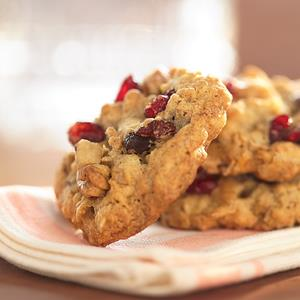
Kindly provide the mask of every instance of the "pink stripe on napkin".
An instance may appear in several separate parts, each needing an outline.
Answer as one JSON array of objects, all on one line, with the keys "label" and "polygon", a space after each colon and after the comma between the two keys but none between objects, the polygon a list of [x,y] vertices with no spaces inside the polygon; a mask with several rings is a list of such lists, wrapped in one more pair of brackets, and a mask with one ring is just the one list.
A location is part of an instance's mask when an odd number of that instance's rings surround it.
[{"label": "pink stripe on napkin", "polygon": [[[49,241],[70,244],[87,244],[86,241],[75,235],[75,230],[70,226],[64,228],[61,224],[62,222],[66,222],[62,217],[57,214],[55,217],[50,215],[41,207],[39,199],[30,194],[24,193],[9,192],[6,196],[7,201],[2,204],[6,205],[7,210],[13,219],[24,229],[30,234],[35,236],[36,238]],[[58,217],[62,219],[58,222]]]},{"label": "pink stripe on napkin", "polygon": [[225,241],[238,239],[244,237],[255,234],[255,231],[251,231],[239,230],[241,231],[228,230],[222,229],[224,230],[211,230],[203,232],[199,236],[199,232],[195,232],[195,234],[191,235],[184,236],[176,238],[164,242],[161,244],[168,247],[177,248],[183,250],[193,250],[191,251],[199,250],[202,248],[215,245]]}]

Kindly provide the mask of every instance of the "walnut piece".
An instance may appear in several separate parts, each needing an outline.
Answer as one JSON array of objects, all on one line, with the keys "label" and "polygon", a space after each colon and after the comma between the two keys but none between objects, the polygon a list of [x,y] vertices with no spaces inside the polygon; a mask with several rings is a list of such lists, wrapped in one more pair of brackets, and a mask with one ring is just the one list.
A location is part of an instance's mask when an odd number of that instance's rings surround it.
[{"label": "walnut piece", "polygon": [[80,168],[86,165],[100,163],[102,158],[104,155],[106,151],[105,146],[104,148],[104,143],[97,143],[91,142],[87,140],[81,140],[77,143],[76,148],[76,163],[78,168]]},{"label": "walnut piece", "polygon": [[82,194],[87,197],[104,197],[105,193],[109,188],[108,180],[110,176],[110,171],[109,167],[104,165],[98,164],[90,164],[78,169],[77,174],[77,184]]}]

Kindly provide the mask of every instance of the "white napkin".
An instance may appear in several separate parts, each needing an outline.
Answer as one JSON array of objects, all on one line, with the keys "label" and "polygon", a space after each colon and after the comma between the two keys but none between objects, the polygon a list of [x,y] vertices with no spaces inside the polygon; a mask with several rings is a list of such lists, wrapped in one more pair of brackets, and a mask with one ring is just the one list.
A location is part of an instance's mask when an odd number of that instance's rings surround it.
[{"label": "white napkin", "polygon": [[126,240],[114,243],[105,248],[91,246],[87,244],[68,222],[64,220],[56,208],[53,192],[50,188],[43,188],[18,186],[0,188],[0,256],[11,263],[29,271],[43,275],[95,287],[134,294],[155,296],[172,295],[235,283],[298,267],[300,266],[300,228],[294,228],[263,233],[251,231],[217,230],[212,230],[204,232],[175,230],[163,227],[157,224],[151,226],[137,235]]}]

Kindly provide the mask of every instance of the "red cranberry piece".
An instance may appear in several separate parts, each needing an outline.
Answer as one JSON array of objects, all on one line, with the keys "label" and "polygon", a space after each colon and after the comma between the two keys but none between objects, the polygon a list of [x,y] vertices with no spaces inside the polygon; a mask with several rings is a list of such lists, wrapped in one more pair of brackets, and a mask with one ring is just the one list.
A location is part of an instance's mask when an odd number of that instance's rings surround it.
[{"label": "red cranberry piece", "polygon": [[188,189],[187,191],[188,193],[207,194],[211,194],[212,191],[217,187],[217,183],[215,181],[211,180],[202,180],[196,179]]},{"label": "red cranberry piece", "polygon": [[154,120],[144,127],[142,127],[135,133],[131,133],[126,136],[124,140],[124,146],[129,153],[136,153],[141,154],[144,152],[149,150],[153,141],[160,138],[176,133],[176,127],[172,122],[160,120]]},{"label": "red cranberry piece", "polygon": [[233,98],[233,100],[237,100],[238,98],[238,92],[235,86],[232,81],[229,81],[225,82],[225,85],[228,90],[231,94]]},{"label": "red cranberry piece", "polygon": [[136,133],[137,135],[145,137],[149,137],[153,139],[156,139],[175,134],[176,130],[176,127],[173,122],[161,120],[153,120],[153,121],[149,123],[146,127],[140,127]]},{"label": "red cranberry piece", "polygon": [[291,128],[290,127],[292,123],[292,119],[287,115],[283,114],[276,117],[271,121],[271,127],[270,125],[269,136],[270,142],[273,143],[277,141],[280,141],[289,140],[289,136],[291,132]]},{"label": "red cranberry piece", "polygon": [[164,111],[171,96],[176,92],[175,89],[171,89],[164,94],[162,95],[158,95],[145,109],[144,115],[148,118],[153,118],[160,112]]},{"label": "red cranberry piece", "polygon": [[291,142],[298,143],[300,143],[300,130],[298,129],[299,130],[292,131],[288,136],[287,140]]},{"label": "red cranberry piece", "polygon": [[123,101],[126,94],[129,90],[134,89],[139,89],[139,84],[134,81],[132,76],[130,74],[129,76],[125,78],[125,79],[122,83],[120,89],[118,93],[115,101],[117,102],[121,102]]},{"label": "red cranberry piece", "polygon": [[276,117],[272,120],[271,125],[272,129],[277,129],[288,128],[292,123],[292,119],[287,115],[283,114]]},{"label": "red cranberry piece", "polygon": [[271,143],[273,143],[277,141],[289,141],[295,143],[300,143],[300,129],[292,124],[293,122],[292,118],[291,118],[287,115],[280,115],[278,116],[272,120],[269,133],[269,138]]},{"label": "red cranberry piece", "polygon": [[144,115],[148,118],[153,118],[160,112],[164,111],[166,107],[169,100],[169,96],[165,95],[158,95],[145,109]]},{"label": "red cranberry piece", "polygon": [[211,175],[207,173],[203,169],[199,169],[196,179],[194,181],[187,190],[188,193],[207,194],[211,194],[211,193],[217,186],[218,177],[214,175]]},{"label": "red cranberry piece", "polygon": [[146,137],[140,136],[134,133],[130,133],[125,137],[124,142],[124,146],[128,153],[134,153],[141,154],[144,152],[149,150],[151,145],[151,139],[148,137]]},{"label": "red cranberry piece", "polygon": [[82,139],[84,139],[88,140],[92,142],[100,142],[104,140],[105,138],[105,133],[102,127],[97,124],[89,122],[78,122],[69,128],[68,133],[70,143],[74,145]]}]

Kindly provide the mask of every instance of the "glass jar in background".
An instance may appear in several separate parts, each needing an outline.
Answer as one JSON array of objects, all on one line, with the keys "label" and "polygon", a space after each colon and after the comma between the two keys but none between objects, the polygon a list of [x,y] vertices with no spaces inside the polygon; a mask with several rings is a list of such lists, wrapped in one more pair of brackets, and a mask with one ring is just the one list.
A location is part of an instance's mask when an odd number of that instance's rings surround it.
[{"label": "glass jar in background", "polygon": [[120,83],[124,77],[130,73],[139,81],[154,68],[162,68],[176,66],[221,76],[228,76],[235,67],[236,56],[234,44],[235,33],[234,0],[89,0],[0,0],[0,155],[0,163],[2,170],[0,177],[0,184],[20,183],[25,184],[50,184],[54,170],[64,151],[71,149],[67,142],[66,131],[70,124],[76,121],[92,120],[98,115],[102,105],[114,99]]}]

